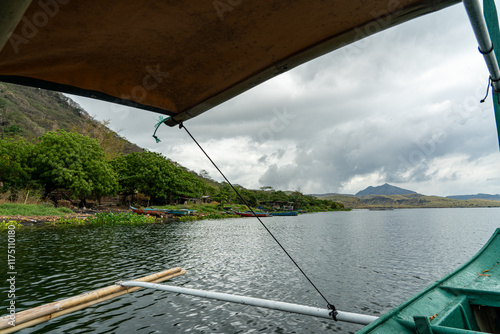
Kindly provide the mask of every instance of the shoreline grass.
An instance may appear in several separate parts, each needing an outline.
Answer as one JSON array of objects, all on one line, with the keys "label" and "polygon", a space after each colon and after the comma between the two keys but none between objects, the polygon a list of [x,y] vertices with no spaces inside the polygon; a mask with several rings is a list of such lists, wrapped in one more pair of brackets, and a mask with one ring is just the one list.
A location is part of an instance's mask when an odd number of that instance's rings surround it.
[{"label": "shoreline grass", "polygon": [[[31,218],[40,217],[42,221],[35,226],[62,226],[95,225],[115,225],[148,224],[163,221],[163,219],[150,216],[140,215],[130,212],[99,212],[93,215],[85,217],[75,217],[75,212],[68,208],[63,207],[57,208],[50,203],[34,204],[6,203],[0,205],[0,215],[9,222],[18,220],[22,217]],[[220,204],[212,202],[213,203],[176,205],[154,206],[160,209],[187,209],[197,211],[194,215],[174,217],[173,220],[183,222],[202,220],[210,220],[234,218],[241,218],[230,211],[248,211],[247,205],[233,204],[228,204],[225,210]],[[43,221],[43,217],[50,218],[50,220]],[[259,209],[254,209],[254,211],[264,211]],[[309,212],[314,212],[317,210],[313,210]],[[24,226],[20,224],[16,226]],[[228,207],[232,208],[229,211]],[[57,217],[60,217],[57,221]]]},{"label": "shoreline grass", "polygon": [[9,203],[0,204],[0,216],[62,216],[75,213],[71,209],[64,207],[57,208],[52,205],[48,203],[40,204],[29,204]]}]

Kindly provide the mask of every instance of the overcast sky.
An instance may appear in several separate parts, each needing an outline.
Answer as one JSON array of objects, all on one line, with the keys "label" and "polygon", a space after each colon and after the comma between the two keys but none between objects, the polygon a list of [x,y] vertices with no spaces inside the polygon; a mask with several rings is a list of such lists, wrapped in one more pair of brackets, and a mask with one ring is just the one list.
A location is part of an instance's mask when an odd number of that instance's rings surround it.
[{"label": "overcast sky", "polygon": [[[483,104],[478,103],[486,93],[488,74],[463,6],[460,4],[403,24],[354,43],[296,68],[257,87],[185,123],[188,129],[232,182],[254,190],[267,185],[282,190],[299,190],[304,193],[355,193],[367,187],[387,183],[428,195],[448,195],[486,193],[495,194],[500,192],[500,155],[491,97]],[[152,137],[158,114],[80,97],[70,96],[98,120],[109,119],[111,128],[129,140],[149,150],[158,152],[196,172],[207,170],[210,176],[219,181],[223,180],[183,130],[162,125],[157,134],[161,141],[158,145]]]}]

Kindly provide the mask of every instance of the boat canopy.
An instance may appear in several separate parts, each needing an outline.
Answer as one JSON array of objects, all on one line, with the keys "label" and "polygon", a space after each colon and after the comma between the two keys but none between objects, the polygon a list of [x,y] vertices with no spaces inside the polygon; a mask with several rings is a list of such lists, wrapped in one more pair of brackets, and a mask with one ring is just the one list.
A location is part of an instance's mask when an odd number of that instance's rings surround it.
[{"label": "boat canopy", "polygon": [[140,108],[171,116],[166,122],[170,125],[190,119],[275,76],[305,62],[387,28],[459,2],[455,0],[275,0],[201,0],[179,1],[152,0],[148,1],[116,0],[1,0],[0,5],[0,81],[9,82],[89,97]]}]

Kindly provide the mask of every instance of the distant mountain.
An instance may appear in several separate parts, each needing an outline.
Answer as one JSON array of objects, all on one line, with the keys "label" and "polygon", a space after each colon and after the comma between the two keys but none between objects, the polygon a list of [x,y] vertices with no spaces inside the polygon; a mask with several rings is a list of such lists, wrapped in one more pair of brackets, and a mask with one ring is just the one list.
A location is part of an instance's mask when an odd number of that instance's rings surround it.
[{"label": "distant mountain", "polygon": [[363,190],[358,192],[355,196],[378,195],[399,195],[416,194],[416,192],[409,190],[390,185],[386,183],[385,184],[380,186],[374,187],[370,186]]},{"label": "distant mountain", "polygon": [[489,200],[500,201],[500,194],[493,195],[480,193],[479,194],[473,195],[461,195],[447,196],[446,198],[463,200],[476,199],[482,199]]},{"label": "distant mountain", "polygon": [[367,209],[410,208],[461,208],[484,207],[500,207],[500,201],[480,199],[461,200],[436,196],[427,196],[416,193],[412,194],[396,195],[372,195],[352,197],[353,196],[335,195],[330,196],[321,199],[326,199],[341,203],[347,208],[354,209]]}]

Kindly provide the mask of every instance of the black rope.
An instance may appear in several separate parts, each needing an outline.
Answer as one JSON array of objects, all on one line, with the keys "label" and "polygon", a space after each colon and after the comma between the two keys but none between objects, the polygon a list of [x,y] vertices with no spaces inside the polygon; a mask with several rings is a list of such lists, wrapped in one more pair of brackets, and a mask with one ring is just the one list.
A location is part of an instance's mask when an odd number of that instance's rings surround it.
[{"label": "black rope", "polygon": [[499,93],[495,88],[493,84],[494,83],[500,82],[500,78],[496,79],[494,79],[490,76],[489,76],[486,94],[484,98],[481,101],[480,99],[480,103],[484,103],[489,93],[490,86],[491,86],[494,98],[496,95],[497,100],[497,103],[500,103],[500,100]]},{"label": "black rope", "polygon": [[227,178],[201,146],[182,123],[178,124],[180,129],[184,128],[186,132],[196,144],[209,160],[221,175],[247,207],[249,208],[252,213],[258,220],[265,229],[285,253],[288,257],[314,288],[327,304],[327,308],[332,311],[329,314],[335,322],[337,319],[337,313],[335,306],[331,304],[306,274],[273,234],[257,215],[242,196]]},{"label": "black rope", "polygon": [[487,91],[485,96],[481,101],[480,99],[480,103],[484,103],[489,93],[489,89],[492,84],[492,79],[490,75],[488,82],[487,89]]}]

